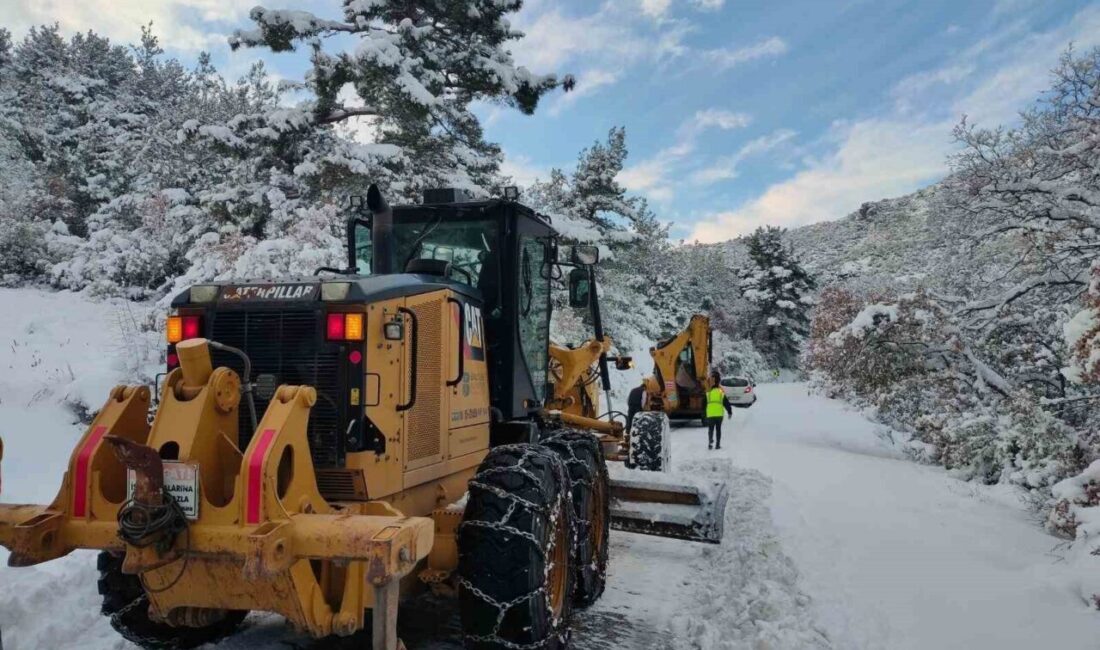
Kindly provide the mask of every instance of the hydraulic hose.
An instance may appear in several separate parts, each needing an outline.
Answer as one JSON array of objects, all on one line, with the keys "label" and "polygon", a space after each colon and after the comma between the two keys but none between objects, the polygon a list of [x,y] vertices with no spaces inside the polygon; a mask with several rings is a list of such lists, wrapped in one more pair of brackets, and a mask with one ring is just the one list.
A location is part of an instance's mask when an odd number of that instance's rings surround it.
[{"label": "hydraulic hose", "polygon": [[244,351],[238,348],[217,342],[212,340],[208,340],[209,346],[217,350],[226,352],[234,355],[242,359],[244,368],[244,375],[242,379],[241,393],[245,396],[249,411],[252,430],[254,433],[258,425],[257,415],[254,397],[254,386],[251,380],[252,370],[252,365],[249,357]]}]

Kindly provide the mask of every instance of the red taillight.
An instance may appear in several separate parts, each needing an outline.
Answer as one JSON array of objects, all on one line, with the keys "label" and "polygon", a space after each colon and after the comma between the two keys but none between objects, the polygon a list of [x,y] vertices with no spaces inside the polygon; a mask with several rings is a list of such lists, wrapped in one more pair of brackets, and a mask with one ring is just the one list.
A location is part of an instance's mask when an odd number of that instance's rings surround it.
[{"label": "red taillight", "polygon": [[344,340],[345,336],[345,321],[344,314],[333,313],[327,315],[327,339],[332,340]]},{"label": "red taillight", "polygon": [[166,328],[166,333],[167,341],[173,344],[190,339],[199,338],[202,334],[201,317],[196,315],[191,315],[187,316],[172,316],[167,319]]},{"label": "red taillight", "polygon": [[174,353],[168,353],[166,360],[166,364],[169,371],[175,368],[179,365],[179,360],[178,356]]},{"label": "red taillight", "polygon": [[336,341],[359,341],[364,339],[364,315],[360,313],[332,313],[327,315],[326,339]]},{"label": "red taillight", "polygon": [[186,340],[201,337],[201,321],[199,316],[184,316],[182,319],[182,323],[183,339]]},{"label": "red taillight", "polygon": [[358,350],[354,350],[350,352],[348,359],[354,365],[358,365],[362,360],[362,353]]},{"label": "red taillight", "polygon": [[744,390],[744,393],[751,393],[752,391],[752,387],[750,386],[746,386]]}]

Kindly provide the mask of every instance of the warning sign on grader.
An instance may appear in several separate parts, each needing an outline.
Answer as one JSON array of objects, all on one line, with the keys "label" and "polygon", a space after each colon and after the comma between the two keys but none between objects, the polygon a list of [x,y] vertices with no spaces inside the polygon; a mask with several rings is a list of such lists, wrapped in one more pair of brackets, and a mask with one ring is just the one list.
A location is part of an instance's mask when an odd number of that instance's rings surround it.
[{"label": "warning sign on grader", "polygon": [[[164,485],[169,494],[173,496],[187,518],[193,520],[197,519],[199,507],[199,494],[198,465],[194,464],[171,462],[164,462],[163,466],[164,480]],[[133,499],[136,482],[136,473],[132,470],[128,470],[127,491],[127,499]]]}]

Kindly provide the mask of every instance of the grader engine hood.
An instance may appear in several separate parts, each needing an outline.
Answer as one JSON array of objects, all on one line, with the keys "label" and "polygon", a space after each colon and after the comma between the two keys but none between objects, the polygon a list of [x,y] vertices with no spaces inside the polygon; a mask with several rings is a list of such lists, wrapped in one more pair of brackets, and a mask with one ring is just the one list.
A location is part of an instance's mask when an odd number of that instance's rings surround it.
[{"label": "grader engine hood", "polygon": [[[292,278],[276,282],[230,281],[195,286],[177,295],[171,304],[177,313],[179,340],[200,336],[243,350],[251,359],[252,379],[257,382],[256,407],[260,413],[270,404],[271,388],[280,384],[309,385],[317,389],[318,401],[312,410],[307,433],[314,463],[319,469],[319,480],[326,496],[345,499],[363,495],[363,486],[330,469],[342,467],[348,453],[385,450],[385,436],[361,413],[368,391],[377,391],[377,385],[368,385],[366,370],[374,363],[372,350],[364,347],[366,318],[371,306],[394,299],[411,297],[445,289],[464,293],[465,300],[481,300],[477,291],[431,275],[393,274],[389,275]],[[213,350],[214,365],[228,367],[243,376],[244,368],[241,358],[219,350]],[[247,409],[240,409],[238,446],[245,448],[252,439],[253,430]],[[172,344],[166,352],[170,371],[178,358]]]}]

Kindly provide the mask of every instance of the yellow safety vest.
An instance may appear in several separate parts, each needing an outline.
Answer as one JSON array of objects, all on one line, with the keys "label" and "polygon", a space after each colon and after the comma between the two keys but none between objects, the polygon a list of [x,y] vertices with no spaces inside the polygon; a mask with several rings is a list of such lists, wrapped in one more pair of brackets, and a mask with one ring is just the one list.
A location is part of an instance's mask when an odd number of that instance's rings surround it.
[{"label": "yellow safety vest", "polygon": [[706,418],[721,418],[723,415],[724,407],[723,403],[724,399],[724,393],[721,388],[715,387],[707,392]]}]

